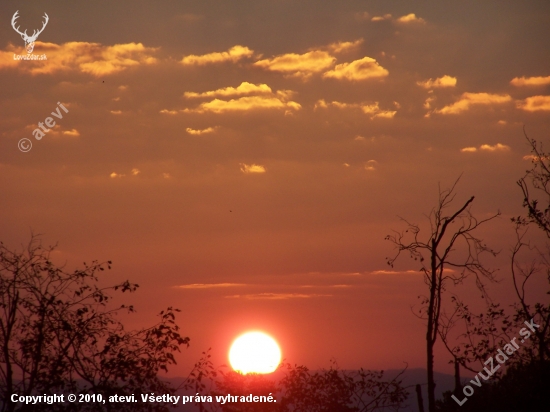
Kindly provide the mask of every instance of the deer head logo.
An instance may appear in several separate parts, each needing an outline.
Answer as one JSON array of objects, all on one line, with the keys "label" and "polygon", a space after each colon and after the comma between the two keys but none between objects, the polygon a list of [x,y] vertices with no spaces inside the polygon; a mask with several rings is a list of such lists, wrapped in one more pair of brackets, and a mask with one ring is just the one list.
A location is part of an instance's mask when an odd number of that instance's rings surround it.
[{"label": "deer head logo", "polygon": [[15,26],[18,15],[18,11],[16,11],[13,16],[11,21],[13,29],[20,34],[26,45],[25,46],[28,54],[31,54],[34,48],[35,42],[39,34],[43,31],[47,24],[49,20],[48,14],[44,13],[45,20],[41,29],[39,30],[34,30],[32,36],[28,36],[26,32],[22,32],[19,30],[19,26]]}]

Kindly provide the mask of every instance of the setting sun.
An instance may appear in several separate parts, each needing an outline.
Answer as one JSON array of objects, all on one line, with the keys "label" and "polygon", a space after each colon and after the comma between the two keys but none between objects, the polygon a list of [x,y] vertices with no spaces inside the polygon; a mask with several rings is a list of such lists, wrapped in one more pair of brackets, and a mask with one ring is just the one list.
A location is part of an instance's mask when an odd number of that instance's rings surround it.
[{"label": "setting sun", "polygon": [[244,374],[251,373],[255,373],[266,374],[275,371],[281,360],[281,352],[277,343],[273,338],[262,332],[249,332],[242,335],[235,340],[232,345],[229,352],[229,360],[233,369]]}]

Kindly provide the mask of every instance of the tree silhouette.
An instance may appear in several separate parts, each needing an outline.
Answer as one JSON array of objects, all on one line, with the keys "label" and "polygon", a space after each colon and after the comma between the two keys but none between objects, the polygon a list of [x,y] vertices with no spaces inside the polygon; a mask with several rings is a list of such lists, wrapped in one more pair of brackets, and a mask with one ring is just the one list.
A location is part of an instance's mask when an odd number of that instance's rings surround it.
[{"label": "tree silhouette", "polygon": [[214,403],[206,407],[213,411],[238,412],[267,411],[272,412],[370,412],[399,409],[408,396],[408,390],[403,387],[399,378],[405,372],[403,371],[392,379],[384,380],[384,372],[367,370],[347,371],[339,369],[334,361],[330,368],[311,372],[307,367],[285,363],[281,364],[277,374],[285,373],[278,382],[268,375],[255,374],[253,373],[244,375],[234,371],[221,372],[218,379],[213,382],[214,389],[210,392],[215,400],[216,395],[228,396],[228,394],[241,396],[256,395],[264,396],[273,395],[278,401],[271,403]]},{"label": "tree silhouette", "polygon": [[428,288],[428,295],[422,297],[419,316],[427,321],[426,342],[427,360],[428,412],[435,412],[434,347],[441,330],[441,318],[443,307],[443,295],[449,282],[455,285],[462,283],[464,279],[470,275],[475,276],[476,285],[486,297],[484,280],[494,281],[494,272],[486,268],[481,262],[480,257],[484,254],[497,255],[479,238],[473,234],[482,225],[500,215],[500,212],[486,219],[478,219],[469,211],[474,198],[473,196],[451,213],[447,212],[454,202],[457,180],[450,189],[439,191],[439,200],[437,205],[428,215],[429,229],[424,236],[419,225],[411,223],[404,219],[408,229],[385,237],[398,248],[394,257],[387,258],[387,263],[392,267],[399,256],[403,253],[408,253],[410,257],[421,264],[421,270],[424,274],[424,280]]},{"label": "tree silhouette", "polygon": [[144,403],[79,403],[70,405],[52,404],[27,405],[8,401],[12,394],[24,395],[73,393],[77,394],[102,394],[104,400],[113,395],[127,395],[143,393],[171,393],[175,390],[157,376],[160,371],[167,371],[169,366],[176,363],[174,355],[183,346],[188,346],[189,338],[181,336],[174,316],[179,310],[171,308],[161,312],[159,322],[151,327],[135,331],[126,331],[116,315],[121,310],[134,311],[132,306],[120,306],[112,309],[110,292],[134,292],[138,286],[127,281],[110,287],[99,288],[97,274],[110,268],[111,262],[85,264],[83,269],[69,271],[52,263],[50,255],[54,248],[43,248],[38,237],[33,236],[27,247],[21,251],[12,251],[0,242],[0,398],[4,400],[0,410],[4,412],[23,411],[74,411],[166,411],[167,407]]},{"label": "tree silhouette", "polygon": [[437,412],[485,412],[489,411],[508,412],[546,412],[550,410],[550,397],[548,390],[550,383],[550,362],[546,361],[542,363],[538,362],[525,364],[521,363],[514,364],[508,368],[502,378],[485,382],[481,387],[477,388],[475,394],[469,398],[467,402],[460,406],[451,398],[452,392],[444,392],[442,400],[437,401]]},{"label": "tree silhouette", "polygon": [[383,380],[384,372],[367,370],[349,371],[340,370],[334,362],[330,368],[319,371],[310,371],[307,367],[287,364],[287,375],[281,380],[282,395],[282,411],[287,412],[293,411],[300,412],[371,412],[392,409],[397,410],[408,397],[408,392],[401,384],[399,378],[405,370],[389,381]]},{"label": "tree silhouette", "polygon": [[[457,299],[455,315],[464,321],[465,332],[460,336],[464,339],[454,348],[447,347],[462,366],[476,374],[483,369],[486,361],[515,339],[519,344],[518,348],[484,386],[476,389],[476,394],[460,407],[452,398],[452,393],[447,392],[439,405],[440,411],[483,411],[487,410],[540,412],[550,410],[550,396],[547,389],[550,384],[550,302],[536,302],[533,296],[534,289],[541,289],[535,278],[546,277],[550,286],[550,250],[547,243],[544,247],[530,243],[529,232],[530,227],[537,227],[550,239],[550,157],[536,140],[528,138],[524,131],[525,136],[530,146],[532,166],[517,183],[523,194],[523,204],[527,215],[511,218],[515,226],[516,239],[510,254],[510,269],[516,301],[512,313],[507,312],[498,304],[489,304],[485,313],[475,314],[464,303]],[[529,325],[532,319],[537,327],[526,328],[526,321]],[[472,363],[479,363],[477,369],[472,368]],[[530,333],[518,335],[522,329]],[[550,287],[546,292],[550,296]]]},{"label": "tree silhouette", "polygon": [[[519,216],[511,219],[516,226],[517,241],[512,251],[511,268],[514,287],[517,299],[515,319],[521,322],[535,317],[541,326],[534,333],[536,344],[533,349],[533,357],[537,356],[540,361],[550,360],[550,303],[535,302],[531,304],[527,292],[527,285],[534,278],[540,276],[546,276],[549,286],[548,295],[550,295],[550,249],[548,244],[541,248],[532,245],[525,239],[529,226],[537,226],[550,240],[550,154],[544,152],[542,143],[528,137],[524,128],[524,135],[530,146],[532,166],[517,183],[521,189],[524,197],[523,205],[527,212],[527,217]],[[528,265],[521,264],[520,256],[523,251],[535,252],[535,256]]]}]

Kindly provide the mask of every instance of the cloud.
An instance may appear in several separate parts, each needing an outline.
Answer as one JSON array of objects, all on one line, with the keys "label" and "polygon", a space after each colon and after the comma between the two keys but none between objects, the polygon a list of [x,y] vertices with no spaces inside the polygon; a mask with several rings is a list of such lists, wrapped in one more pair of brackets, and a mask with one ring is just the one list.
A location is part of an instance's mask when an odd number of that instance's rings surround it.
[{"label": "cloud", "polygon": [[437,99],[432,95],[427,98],[424,103],[423,106],[425,109],[430,109],[432,105],[432,103]]},{"label": "cloud", "polygon": [[418,18],[413,12],[409,14],[401,17],[395,20],[397,24],[426,24],[426,21],[422,18]]},{"label": "cloud", "polygon": [[313,74],[325,70],[333,65],[336,59],[325,51],[311,51],[304,54],[297,54],[291,53],[278,56],[271,59],[266,59],[255,62],[253,65],[274,72],[279,72],[291,77],[297,77],[305,79],[309,78]]},{"label": "cloud", "polygon": [[226,96],[236,96],[252,94],[272,94],[272,89],[268,85],[264,84],[260,84],[256,85],[248,82],[243,82],[237,87],[227,87],[220,89],[205,92],[201,93],[191,92],[185,92],[184,95],[187,98],[200,98],[205,97]]},{"label": "cloud", "polygon": [[[24,63],[17,66],[23,71],[33,74],[51,74],[61,71],[80,71],[98,77],[120,72],[131,67],[147,64],[153,64],[158,61],[152,56],[157,49],[144,46],[140,43],[117,44],[113,46],[105,46],[99,43],[77,42],[71,42],[60,45],[49,43],[37,42],[37,47],[48,56],[48,61],[26,62],[17,62]],[[0,52],[0,68],[14,66],[10,64],[6,66],[6,52]],[[13,60],[13,50],[8,56]]]},{"label": "cloud", "polygon": [[392,19],[392,15],[390,14],[386,14],[383,16],[373,16],[371,19],[372,22],[384,21],[385,20],[390,20]]},{"label": "cloud", "polygon": [[214,127],[209,127],[205,129],[197,129],[197,130],[190,128],[186,128],[186,132],[189,134],[194,135],[199,135],[211,133],[215,131],[217,129]]},{"label": "cloud", "polygon": [[[261,84],[255,85],[247,82],[243,82],[237,87],[227,87],[202,93],[186,92],[184,96],[191,98],[221,96],[225,97],[245,95],[250,95],[228,100],[216,98],[208,102],[204,102],[194,108],[186,108],[180,111],[186,113],[203,113],[208,112],[217,113],[234,112],[241,111],[241,112],[259,109],[266,109],[285,110],[285,114],[292,114],[292,110],[301,110],[301,105],[291,100],[295,92],[288,90],[281,90],[274,92],[267,84]],[[163,109],[160,113],[173,114],[179,113],[174,110]]]},{"label": "cloud", "polygon": [[131,171],[131,172],[133,176],[137,176],[140,172],[140,170],[136,168],[133,168]]},{"label": "cloud", "polygon": [[389,270],[378,270],[370,272],[371,275],[385,275],[404,274],[420,274],[423,272],[416,270],[397,271]]},{"label": "cloud", "polygon": [[257,294],[235,295],[226,296],[226,298],[238,299],[242,299],[257,300],[259,299],[274,300],[303,299],[322,297],[329,297],[333,295],[321,294],[308,294],[286,293],[259,293]]},{"label": "cloud", "polygon": [[394,19],[391,14],[386,14],[382,16],[373,16],[371,19],[372,22],[388,21],[392,21],[397,24],[426,24],[426,21],[422,18],[417,17],[414,13],[410,13],[410,14],[402,16],[398,18]]},{"label": "cloud", "polygon": [[417,81],[416,84],[426,89],[439,88],[451,87],[455,87],[457,82],[457,78],[451,76],[445,75],[441,77],[434,80],[430,79],[423,81]]},{"label": "cloud", "polygon": [[365,41],[361,38],[353,42],[340,42],[332,43],[328,46],[329,50],[330,50],[335,53],[340,53],[347,52],[358,49],[360,45]]},{"label": "cloud", "polygon": [[537,95],[539,96],[534,96],[526,98],[525,100],[516,102],[517,107],[523,110],[532,112],[537,111],[550,111],[550,96]]},{"label": "cloud", "polygon": [[112,172],[110,175],[111,178],[120,178],[126,176],[123,174],[119,174],[115,172]]},{"label": "cloud", "polygon": [[240,170],[244,173],[246,174],[251,173],[265,173],[266,171],[265,167],[261,165],[253,164],[248,165],[243,163],[240,163]]},{"label": "cloud", "polygon": [[74,137],[79,137],[80,135],[80,134],[77,129],[71,129],[73,130],[64,131],[61,133],[65,136]]},{"label": "cloud", "polygon": [[285,97],[279,95],[273,96],[249,96],[236,99],[232,99],[228,101],[219,99],[215,99],[209,102],[202,103],[196,109],[185,109],[184,112],[194,112],[201,113],[208,112],[219,113],[242,111],[248,111],[261,109],[263,110],[270,109],[301,110],[301,105],[292,101],[286,101]]},{"label": "cloud", "polygon": [[253,57],[254,51],[246,47],[237,44],[225,52],[215,52],[203,55],[192,55],[186,56],[179,62],[184,65],[203,65],[227,62],[231,62],[235,63],[242,59]]},{"label": "cloud", "polygon": [[[396,115],[396,111],[388,110],[382,110],[379,106],[379,102],[374,102],[373,104],[363,103],[346,103],[335,101],[328,103],[323,99],[316,101],[314,108],[315,111],[318,108],[326,109],[330,107],[334,107],[340,109],[356,109],[360,110],[364,113],[370,115],[370,119],[377,118],[392,118]],[[364,138],[360,139],[354,139],[357,140],[364,140]]]},{"label": "cloud", "polygon": [[459,100],[454,103],[439,110],[435,110],[434,113],[447,114],[457,114],[469,110],[473,106],[485,106],[505,103],[512,100],[510,95],[506,94],[473,93],[466,92],[462,94]]},{"label": "cloud", "polygon": [[528,77],[530,78],[522,77],[521,78],[517,77],[511,80],[510,83],[511,84],[517,87],[526,86],[539,86],[550,85],[550,76],[543,77],[539,76],[540,77]]},{"label": "cloud", "polygon": [[525,160],[529,160],[533,162],[540,162],[543,160],[547,160],[550,158],[547,156],[536,156],[531,154],[529,155],[524,155],[522,159]]},{"label": "cloud", "polygon": [[506,145],[498,143],[497,144],[492,146],[488,144],[484,144],[480,146],[480,150],[491,151],[491,152],[498,151],[509,151],[510,149],[510,147]]},{"label": "cloud", "polygon": [[176,110],[171,110],[163,109],[158,112],[164,114],[174,115],[178,114],[178,111]]},{"label": "cloud", "polygon": [[370,105],[365,105],[361,106],[361,110],[366,114],[367,114],[371,115],[371,119],[374,118],[392,118],[396,115],[396,111],[387,110],[383,110],[379,108],[379,104],[380,103],[376,102],[374,104]]},{"label": "cloud", "polygon": [[356,81],[365,80],[373,78],[383,78],[388,76],[389,72],[381,66],[378,63],[375,59],[368,57],[363,58],[349,63],[344,63],[336,65],[334,69],[326,72],[323,75],[324,78],[347,79],[345,80]]},{"label": "cloud", "polygon": [[[482,144],[479,148],[479,150],[493,152],[502,151],[510,151],[510,146],[506,145],[500,143],[494,144],[496,145]],[[464,153],[471,152],[477,152],[478,150],[476,147],[466,147],[459,150]]]},{"label": "cloud", "polygon": [[203,289],[222,288],[235,287],[246,286],[245,284],[233,283],[214,283],[212,284],[186,284],[173,286],[173,288],[182,289]]}]

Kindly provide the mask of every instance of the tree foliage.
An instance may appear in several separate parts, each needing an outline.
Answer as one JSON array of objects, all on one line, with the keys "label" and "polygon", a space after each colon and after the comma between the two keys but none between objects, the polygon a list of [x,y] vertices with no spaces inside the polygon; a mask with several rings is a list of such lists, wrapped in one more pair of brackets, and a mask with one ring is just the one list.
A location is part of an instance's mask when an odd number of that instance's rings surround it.
[{"label": "tree foliage", "polygon": [[384,380],[384,371],[372,371],[368,370],[348,371],[340,370],[334,361],[329,369],[313,371],[302,365],[281,364],[276,374],[282,376],[278,382],[266,375],[252,374],[244,375],[233,371],[221,372],[213,384],[214,388],[211,392],[213,396],[218,395],[272,395],[278,399],[276,403],[232,403],[211,405],[212,411],[237,412],[267,411],[278,412],[370,412],[392,410],[398,410],[407,398],[408,392],[399,379],[404,371],[392,379]]},{"label": "tree foliage", "polygon": [[[52,248],[43,248],[38,238],[34,236],[23,251],[12,251],[0,242],[0,398],[6,400],[13,394],[25,395],[70,393],[79,394],[127,395],[144,392],[171,393],[174,389],[160,379],[158,374],[177,362],[173,355],[183,346],[188,346],[189,338],[182,336],[175,321],[176,309],[170,308],[160,313],[158,323],[148,328],[128,332],[117,318],[119,310],[134,311],[132,306],[120,306],[113,308],[111,292],[134,292],[139,286],[127,281],[111,287],[98,287],[98,274],[111,267],[111,262],[84,264],[84,268],[70,271],[51,262]],[[97,411],[114,410],[110,404],[85,403],[71,406],[53,405],[26,405],[4,401],[0,411],[6,412],[30,410],[35,411],[76,410]],[[167,408],[140,403],[132,404],[115,404],[117,411],[163,411]]]},{"label": "tree foliage", "polygon": [[349,371],[340,370],[334,362],[330,368],[314,372],[303,366],[296,366],[286,365],[287,373],[281,382],[281,386],[283,394],[282,403],[282,410],[286,412],[294,411],[299,412],[372,412],[392,409],[397,410],[407,398],[408,392],[401,384],[399,378],[404,371],[394,378],[389,380],[384,380],[384,372],[367,370]]}]

